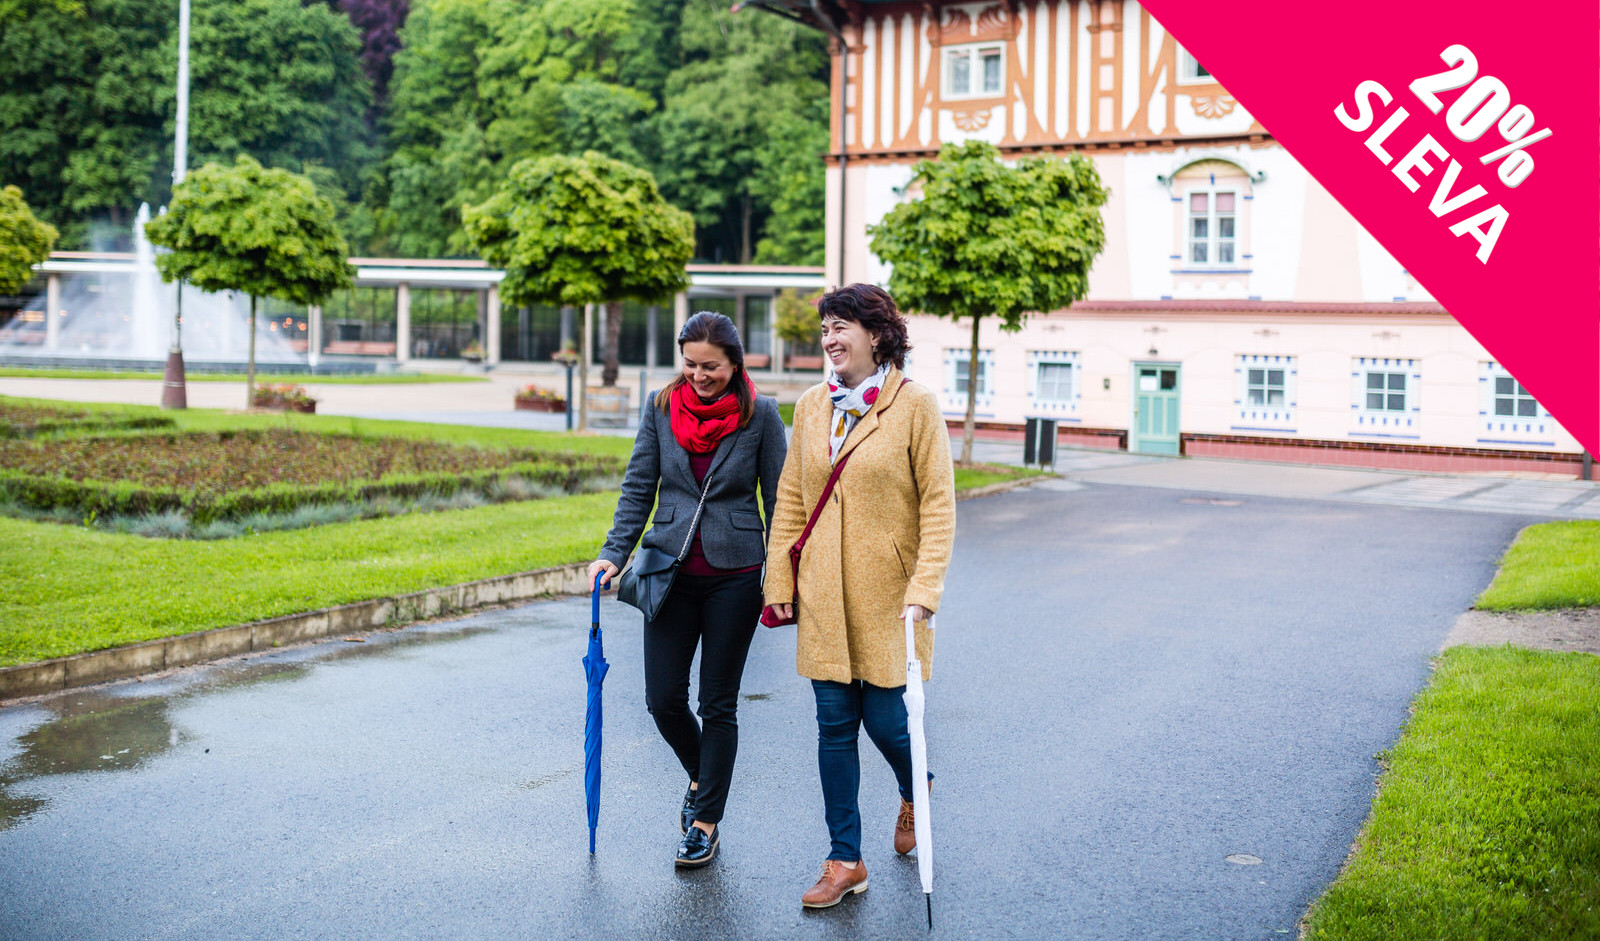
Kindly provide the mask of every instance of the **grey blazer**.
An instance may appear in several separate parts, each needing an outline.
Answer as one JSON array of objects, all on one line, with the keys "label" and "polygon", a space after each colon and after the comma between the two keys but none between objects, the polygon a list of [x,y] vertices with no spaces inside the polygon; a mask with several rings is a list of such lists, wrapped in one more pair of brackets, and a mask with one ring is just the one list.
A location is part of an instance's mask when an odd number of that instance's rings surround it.
[{"label": "grey blazer", "polygon": [[[734,569],[763,564],[766,556],[766,533],[771,521],[787,449],[785,430],[774,398],[757,395],[755,413],[748,425],[725,436],[718,445],[708,474],[709,485],[699,527],[705,559],[715,568]],[[656,509],[652,526],[642,544],[677,556],[683,548],[702,491],[693,474],[686,451],[672,434],[670,419],[655,406],[656,393],[651,393],[626,471],[612,527],[599,557],[622,568],[643,533],[654,503]],[[758,483],[764,511],[758,516],[757,497]]]}]

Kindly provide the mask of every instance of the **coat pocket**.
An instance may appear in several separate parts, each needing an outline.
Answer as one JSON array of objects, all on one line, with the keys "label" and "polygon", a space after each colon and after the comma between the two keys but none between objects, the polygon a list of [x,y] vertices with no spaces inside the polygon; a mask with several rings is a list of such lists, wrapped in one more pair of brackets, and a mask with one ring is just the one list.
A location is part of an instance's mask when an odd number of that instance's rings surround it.
[{"label": "coat pocket", "polygon": [[730,524],[734,529],[751,530],[759,532],[763,530],[762,521],[757,513],[749,511],[732,511],[730,515]]},{"label": "coat pocket", "polygon": [[909,580],[910,576],[910,569],[907,564],[905,553],[901,549],[896,541],[892,537],[890,538],[891,546],[898,560],[903,577]]},{"label": "coat pocket", "polygon": [[653,525],[658,525],[666,523],[670,523],[674,519],[676,507],[671,505],[659,505],[656,509],[652,521]]}]

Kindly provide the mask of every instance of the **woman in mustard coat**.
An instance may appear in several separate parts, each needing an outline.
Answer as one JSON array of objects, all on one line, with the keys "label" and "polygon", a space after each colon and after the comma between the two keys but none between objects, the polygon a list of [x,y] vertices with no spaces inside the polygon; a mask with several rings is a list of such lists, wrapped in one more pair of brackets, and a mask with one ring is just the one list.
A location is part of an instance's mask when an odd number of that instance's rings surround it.
[{"label": "woman in mustard coat", "polygon": [[[763,598],[776,615],[797,618],[797,669],[812,682],[817,705],[819,769],[832,845],[819,881],[801,897],[804,907],[824,908],[868,887],[860,850],[858,733],[862,725],[895,772],[902,802],[893,847],[903,855],[914,846],[909,734],[904,703],[905,651],[904,616],[923,622],[938,608],[955,535],[954,482],[948,435],[936,394],[901,375],[908,345],[906,326],[889,294],[874,285],[854,284],[829,292],[819,301],[823,349],[830,365],[827,380],[804,393],[795,406],[793,434],[780,481],[769,541]],[[837,462],[847,461],[803,548],[795,584],[789,553],[814,510]],[[915,633],[925,681],[931,678],[933,634],[924,622]]]}]

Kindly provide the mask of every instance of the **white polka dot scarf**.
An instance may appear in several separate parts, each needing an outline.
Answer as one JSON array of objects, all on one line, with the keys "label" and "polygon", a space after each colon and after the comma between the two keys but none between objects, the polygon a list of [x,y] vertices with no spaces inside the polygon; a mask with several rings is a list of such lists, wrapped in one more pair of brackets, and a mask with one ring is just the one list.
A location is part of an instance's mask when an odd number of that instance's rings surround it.
[{"label": "white polka dot scarf", "polygon": [[849,433],[858,422],[871,408],[878,398],[890,367],[887,362],[880,365],[875,372],[852,389],[845,388],[835,373],[830,370],[827,379],[829,393],[833,406],[832,425],[830,431],[830,463],[837,459],[841,447]]}]

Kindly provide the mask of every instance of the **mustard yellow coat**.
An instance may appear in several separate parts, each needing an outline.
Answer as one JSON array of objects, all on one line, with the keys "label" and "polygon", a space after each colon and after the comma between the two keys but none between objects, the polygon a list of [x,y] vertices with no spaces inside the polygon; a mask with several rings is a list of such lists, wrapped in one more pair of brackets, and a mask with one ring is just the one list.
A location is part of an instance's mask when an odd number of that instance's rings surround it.
[{"label": "mustard yellow coat", "polygon": [[[856,680],[891,688],[905,684],[905,636],[901,614],[906,604],[916,604],[937,611],[953,544],[955,525],[954,477],[947,430],[935,394],[915,382],[903,384],[899,369],[890,368],[877,401],[846,438],[840,454],[851,456],[802,553],[797,593],[788,557],[831,473],[829,433],[833,412],[825,382],[806,391],[795,405],[793,434],[780,480],[769,540],[764,592],[766,604],[797,603],[797,669],[807,678],[844,682]],[[926,680],[931,678],[933,635],[924,622],[917,628],[917,650]]]}]

